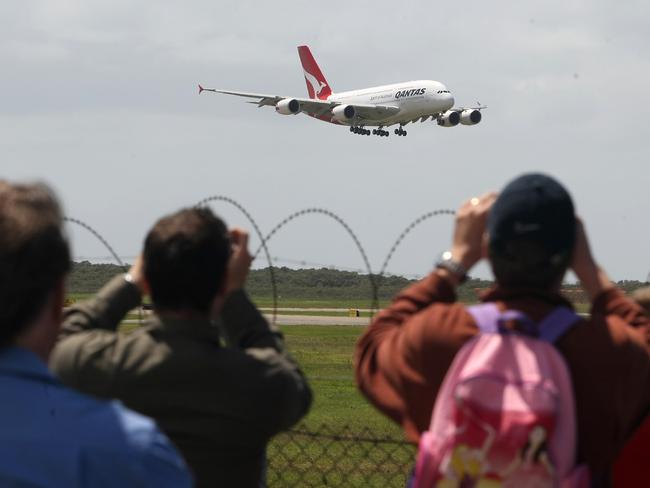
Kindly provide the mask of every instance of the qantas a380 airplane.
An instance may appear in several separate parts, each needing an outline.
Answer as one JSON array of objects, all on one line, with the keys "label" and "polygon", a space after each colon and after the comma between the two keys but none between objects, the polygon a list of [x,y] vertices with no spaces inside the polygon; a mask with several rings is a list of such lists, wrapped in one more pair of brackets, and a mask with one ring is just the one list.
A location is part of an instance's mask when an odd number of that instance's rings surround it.
[{"label": "qantas a380 airplane", "polygon": [[439,82],[430,80],[413,81],[338,93],[334,93],[312,55],[308,46],[299,46],[298,50],[306,81],[309,99],[230,91],[199,87],[199,94],[205,91],[258,99],[250,102],[259,106],[274,106],[278,113],[284,115],[294,115],[302,112],[317,119],[336,124],[350,126],[350,132],[357,134],[370,135],[367,126],[378,127],[371,132],[379,136],[389,136],[384,127],[399,125],[394,131],[395,135],[406,136],[407,132],[403,127],[410,122],[434,120],[442,127],[452,127],[458,125],[476,125],[482,120],[481,110],[487,107],[479,105],[475,107],[467,108],[459,107],[453,108],[454,98],[446,86]]}]

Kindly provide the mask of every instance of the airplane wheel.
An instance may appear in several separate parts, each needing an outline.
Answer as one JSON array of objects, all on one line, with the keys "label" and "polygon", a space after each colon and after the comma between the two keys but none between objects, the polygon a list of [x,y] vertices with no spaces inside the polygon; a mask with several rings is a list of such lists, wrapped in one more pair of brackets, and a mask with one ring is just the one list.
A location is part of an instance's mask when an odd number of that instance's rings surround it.
[{"label": "airplane wheel", "polygon": [[354,128],[355,129],[352,125],[350,128],[350,132],[354,132]]},{"label": "airplane wheel", "polygon": [[404,131],[403,134],[405,137],[407,135],[407,131]]},{"label": "airplane wheel", "polygon": [[399,133],[398,129],[395,129],[394,132],[396,135],[399,135]]},{"label": "airplane wheel", "polygon": [[378,134],[377,133],[377,132],[374,128],[372,131],[373,136],[374,135]]}]

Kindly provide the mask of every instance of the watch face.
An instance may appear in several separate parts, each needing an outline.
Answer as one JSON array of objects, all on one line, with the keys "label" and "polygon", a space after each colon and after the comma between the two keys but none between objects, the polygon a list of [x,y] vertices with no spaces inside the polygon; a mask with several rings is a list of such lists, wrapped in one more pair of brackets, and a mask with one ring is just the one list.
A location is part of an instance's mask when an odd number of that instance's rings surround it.
[{"label": "watch face", "polygon": [[440,260],[436,263],[436,267],[444,269],[450,272],[455,275],[460,279],[460,284],[467,280],[467,273],[465,269],[461,264],[456,262],[452,258],[450,250],[442,253]]}]

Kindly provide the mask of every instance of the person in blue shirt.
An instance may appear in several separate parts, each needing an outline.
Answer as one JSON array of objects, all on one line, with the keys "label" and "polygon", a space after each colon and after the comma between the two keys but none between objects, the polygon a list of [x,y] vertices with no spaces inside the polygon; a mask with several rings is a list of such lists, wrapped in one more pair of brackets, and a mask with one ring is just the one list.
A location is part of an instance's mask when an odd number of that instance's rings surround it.
[{"label": "person in blue shirt", "polygon": [[0,182],[0,487],[191,487],[192,479],[183,460],[153,420],[129,410],[116,401],[106,401],[83,395],[62,385],[48,370],[47,361],[58,335],[63,310],[65,279],[70,266],[69,247],[62,230],[62,215],[56,198],[44,184],[21,185]]}]

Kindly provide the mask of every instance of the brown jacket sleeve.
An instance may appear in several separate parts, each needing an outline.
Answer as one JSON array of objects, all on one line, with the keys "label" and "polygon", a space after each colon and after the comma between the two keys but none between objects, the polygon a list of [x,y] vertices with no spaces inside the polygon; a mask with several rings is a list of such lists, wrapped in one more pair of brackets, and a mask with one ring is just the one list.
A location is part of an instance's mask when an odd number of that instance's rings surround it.
[{"label": "brown jacket sleeve", "polygon": [[478,331],[469,315],[461,304],[454,303],[457,297],[451,283],[432,272],[428,277],[402,291],[388,308],[379,313],[357,343],[355,361],[357,384],[366,397],[381,411],[403,426],[409,440],[417,442],[421,432],[428,428],[434,400],[445,374],[455,355],[465,341],[475,335]]}]

